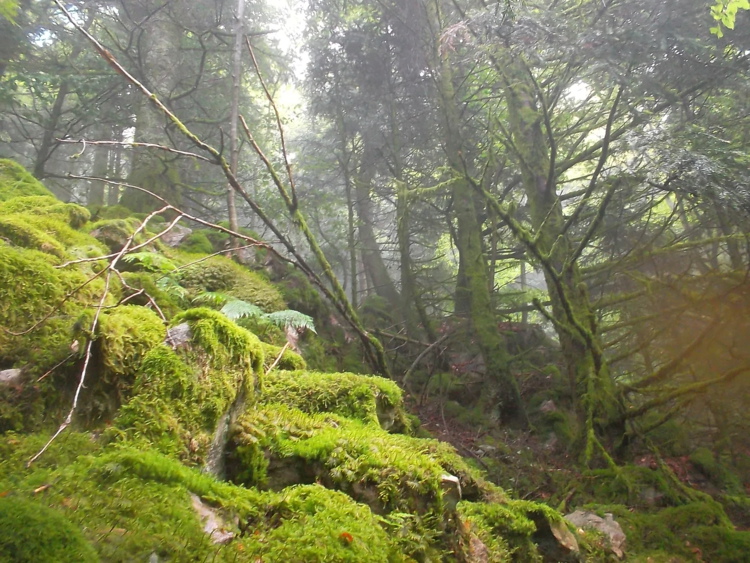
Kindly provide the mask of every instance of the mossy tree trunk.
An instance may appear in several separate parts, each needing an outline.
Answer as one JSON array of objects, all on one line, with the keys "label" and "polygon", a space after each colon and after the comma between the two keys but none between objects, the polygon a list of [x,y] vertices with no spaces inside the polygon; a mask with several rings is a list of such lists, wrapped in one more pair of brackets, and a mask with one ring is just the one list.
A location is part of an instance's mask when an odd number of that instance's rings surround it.
[{"label": "mossy tree trunk", "polygon": [[[485,364],[487,376],[495,382],[500,418],[503,423],[522,428],[528,424],[518,385],[509,368],[509,356],[505,342],[498,329],[491,298],[489,274],[482,238],[482,225],[477,215],[476,192],[467,171],[461,137],[459,108],[451,63],[446,53],[441,53],[436,41],[433,53],[433,64],[437,73],[436,81],[442,120],[442,139],[448,162],[456,177],[452,185],[453,214],[455,221],[455,237],[464,283],[459,283],[456,292],[456,302],[466,302],[470,325]],[[430,0],[428,14],[434,38],[441,36],[436,31],[442,29],[439,0]]]},{"label": "mossy tree trunk", "polygon": [[386,267],[375,233],[374,225],[375,221],[372,198],[372,186],[375,175],[377,158],[379,153],[372,135],[365,134],[363,140],[363,147],[357,176],[354,180],[355,192],[355,200],[358,222],[358,230],[361,255],[367,276],[376,294],[385,299],[396,314],[400,309],[401,304],[399,293]]},{"label": "mossy tree trunk", "polygon": [[523,189],[529,204],[533,235],[525,241],[542,266],[549,294],[552,310],[550,315],[558,334],[571,391],[584,431],[581,441],[587,462],[591,457],[595,446],[602,445],[598,440],[606,435],[608,439],[622,438],[622,427],[615,429],[611,425],[620,418],[622,411],[621,403],[615,395],[607,364],[603,354],[601,336],[598,330],[595,313],[578,270],[577,259],[578,250],[566,231],[566,221],[556,189],[554,163],[543,127],[545,120],[543,109],[539,107],[532,77],[518,54],[508,54],[497,65],[502,74],[503,86],[508,106],[510,131],[522,174]]}]

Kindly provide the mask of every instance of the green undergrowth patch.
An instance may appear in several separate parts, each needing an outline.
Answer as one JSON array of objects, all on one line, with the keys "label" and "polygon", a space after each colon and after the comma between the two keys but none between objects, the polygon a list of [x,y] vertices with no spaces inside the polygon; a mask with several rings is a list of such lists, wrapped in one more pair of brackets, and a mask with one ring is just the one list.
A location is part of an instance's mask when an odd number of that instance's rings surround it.
[{"label": "green undergrowth patch", "polygon": [[297,408],[309,414],[327,412],[368,423],[380,424],[384,429],[400,432],[408,430],[409,424],[403,405],[401,389],[393,382],[377,376],[367,376],[348,373],[339,373],[335,374],[296,370],[298,371],[275,371],[266,378],[262,401],[269,403],[278,403]]},{"label": "green undergrowth patch", "polygon": [[571,486],[576,488],[575,495],[571,498],[573,503],[578,505],[594,502],[606,504],[623,504],[634,507],[647,507],[656,503],[662,506],[678,505],[690,500],[684,489],[677,484],[675,478],[668,476],[660,469],[654,469],[644,466],[625,465],[614,469],[605,469],[588,471],[581,476],[580,480]]},{"label": "green undergrowth patch", "polygon": [[97,554],[91,545],[86,542],[80,530],[60,513],[37,503],[14,497],[0,498],[0,562],[15,563],[34,563],[40,561],[55,561],[59,563],[85,563],[99,561]]},{"label": "green undergrowth patch", "polygon": [[709,499],[661,509],[657,511],[637,511],[624,505],[591,505],[584,507],[603,515],[611,512],[616,520],[620,523],[627,537],[626,552],[633,555],[633,561],[707,561],[723,563],[732,563],[746,560],[750,547],[750,532],[735,530],[721,505],[715,501]]},{"label": "green undergrowth patch", "polygon": [[[173,561],[244,561],[366,562],[403,560],[397,548],[380,525],[380,520],[366,506],[356,503],[345,495],[316,485],[292,487],[279,492],[262,492],[222,482],[152,450],[118,446],[101,447],[93,444],[91,436],[72,433],[61,438],[36,464],[26,470],[22,463],[45,437],[39,436],[0,438],[0,448],[6,456],[0,463],[0,489],[16,502],[29,503],[41,510],[58,509],[74,529],[72,536],[83,534],[103,561],[146,561],[152,558]],[[192,505],[192,493],[224,520],[224,530],[234,535],[225,545],[211,543]],[[79,456],[73,453],[88,442]],[[44,491],[33,493],[45,484]]]}]

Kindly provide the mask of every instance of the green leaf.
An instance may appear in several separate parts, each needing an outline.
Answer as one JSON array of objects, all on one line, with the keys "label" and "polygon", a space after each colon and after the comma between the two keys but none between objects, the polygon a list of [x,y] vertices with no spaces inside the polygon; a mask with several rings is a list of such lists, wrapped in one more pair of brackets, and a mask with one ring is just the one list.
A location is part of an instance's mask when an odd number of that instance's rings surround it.
[{"label": "green leaf", "polygon": [[300,312],[293,310],[285,310],[263,315],[264,318],[282,328],[307,329],[316,332],[313,318]]},{"label": "green leaf", "polygon": [[233,320],[245,317],[258,317],[263,315],[263,311],[255,305],[241,300],[232,298],[225,303],[221,310],[224,315]]},{"label": "green leaf", "polygon": [[222,305],[234,299],[234,298],[227,294],[220,292],[212,292],[206,291],[195,296],[191,301],[196,304]]}]

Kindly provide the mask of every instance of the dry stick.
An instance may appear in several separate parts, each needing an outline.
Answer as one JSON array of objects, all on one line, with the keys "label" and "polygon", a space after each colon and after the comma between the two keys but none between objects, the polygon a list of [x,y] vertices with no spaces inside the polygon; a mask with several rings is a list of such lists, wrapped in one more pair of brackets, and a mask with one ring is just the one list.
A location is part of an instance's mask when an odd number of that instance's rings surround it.
[{"label": "dry stick", "polygon": [[265,373],[266,376],[277,366],[281,359],[284,353],[288,348],[290,344],[287,342],[282,348],[278,355],[274,361]]},{"label": "dry stick", "polygon": [[112,146],[126,148],[152,148],[175,154],[192,158],[214,164],[213,160],[201,155],[187,151],[178,150],[167,146],[153,143],[117,141],[94,141],[83,139],[78,140],[68,139],[58,139],[55,140],[61,143],[76,144],[83,144],[83,149],[78,153],[70,158],[76,158],[81,156],[85,150],[86,145],[105,146]]}]

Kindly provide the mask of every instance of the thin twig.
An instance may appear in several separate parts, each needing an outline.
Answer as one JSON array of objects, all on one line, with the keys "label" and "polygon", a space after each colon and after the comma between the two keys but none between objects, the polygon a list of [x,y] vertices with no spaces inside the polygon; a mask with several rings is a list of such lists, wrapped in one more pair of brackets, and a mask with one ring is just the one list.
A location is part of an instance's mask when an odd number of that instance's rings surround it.
[{"label": "thin twig", "polygon": [[266,376],[277,366],[286,350],[287,350],[290,345],[288,341],[282,348],[275,360],[265,373]]}]

